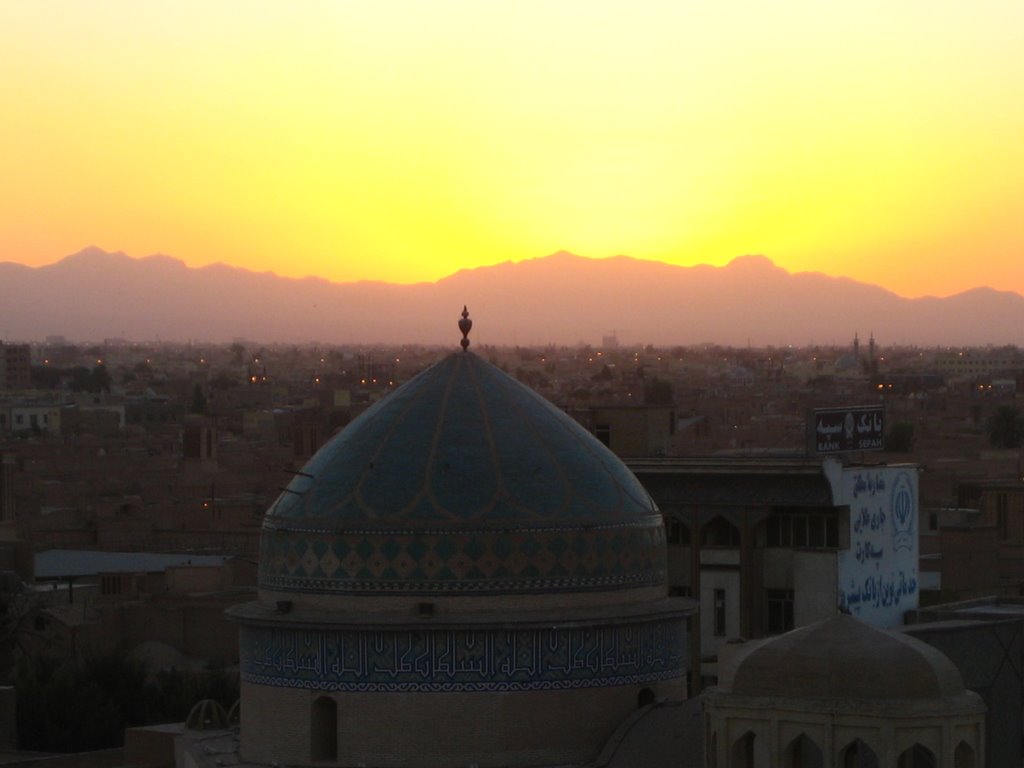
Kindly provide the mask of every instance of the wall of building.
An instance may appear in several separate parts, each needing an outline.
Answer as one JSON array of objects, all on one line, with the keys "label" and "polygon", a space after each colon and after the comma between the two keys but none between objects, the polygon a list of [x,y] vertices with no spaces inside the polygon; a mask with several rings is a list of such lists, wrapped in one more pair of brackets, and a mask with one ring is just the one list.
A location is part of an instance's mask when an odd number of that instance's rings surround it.
[{"label": "wall of building", "polygon": [[1012,620],[977,622],[938,622],[911,625],[903,631],[938,649],[956,665],[964,679],[965,687],[981,695],[987,707],[986,724],[988,766],[1020,766],[1024,757],[1024,725],[1021,720],[1024,715],[1024,677],[1021,672],[1024,655],[1023,623],[1020,618]]},{"label": "wall of building", "polygon": [[796,627],[822,620],[835,615],[837,603],[837,586],[835,577],[838,557],[836,552],[793,551],[794,626]]},{"label": "wall of building", "polygon": [[[325,693],[242,683],[241,758],[248,762],[310,765],[311,710],[316,699],[326,696],[337,703],[338,765],[358,764],[415,768],[445,765],[518,766],[578,764],[594,759],[619,724],[638,708],[639,686],[525,692],[481,693],[470,692],[389,694],[385,693]],[[655,686],[658,695],[685,698],[685,682]]]}]

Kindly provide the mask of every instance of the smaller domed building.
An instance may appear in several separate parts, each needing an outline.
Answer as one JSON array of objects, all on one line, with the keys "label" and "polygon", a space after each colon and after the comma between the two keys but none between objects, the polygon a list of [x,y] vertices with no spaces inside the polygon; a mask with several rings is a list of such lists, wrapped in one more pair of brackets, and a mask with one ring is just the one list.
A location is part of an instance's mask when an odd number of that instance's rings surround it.
[{"label": "smaller domed building", "polygon": [[979,695],[966,690],[960,673],[950,660],[934,648],[902,633],[878,629],[848,615],[842,614],[770,639],[734,645],[723,655],[720,684],[705,693],[706,750],[708,768],[823,768],[834,766],[845,768],[973,768],[984,765],[984,705]]}]

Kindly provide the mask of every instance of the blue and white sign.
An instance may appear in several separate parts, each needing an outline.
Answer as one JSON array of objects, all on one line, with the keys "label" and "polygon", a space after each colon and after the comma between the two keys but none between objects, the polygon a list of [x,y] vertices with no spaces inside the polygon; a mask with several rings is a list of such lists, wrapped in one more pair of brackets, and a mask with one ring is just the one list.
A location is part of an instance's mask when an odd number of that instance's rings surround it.
[{"label": "blue and white sign", "polygon": [[919,603],[918,560],[918,479],[916,467],[879,467],[875,468],[848,468],[843,471],[843,493],[850,510],[849,548],[839,552],[838,595],[840,607],[875,626],[888,627],[902,625],[904,612],[917,608]]}]

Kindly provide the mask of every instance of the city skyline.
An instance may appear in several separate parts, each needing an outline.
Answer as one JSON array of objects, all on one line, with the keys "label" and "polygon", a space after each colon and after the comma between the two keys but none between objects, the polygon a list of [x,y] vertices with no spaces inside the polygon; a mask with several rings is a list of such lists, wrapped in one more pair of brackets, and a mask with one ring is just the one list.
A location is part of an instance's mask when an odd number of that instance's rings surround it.
[{"label": "city skyline", "polygon": [[52,263],[90,244],[139,256],[165,252],[195,268],[218,262],[287,276],[408,283],[437,280],[461,269],[534,258],[563,249],[595,259],[621,254],[678,265],[724,265],[745,254],[763,254],[789,272],[814,271],[876,284],[905,297],[947,296],[982,285],[1024,294],[1024,259],[1015,201],[1024,197],[1024,100],[1024,62],[1019,55],[1024,9],[1018,2],[829,5],[642,2],[627,9],[611,3],[305,3],[298,9],[278,3],[107,2],[61,4],[60,13],[18,2],[0,5],[0,163],[7,181],[0,189],[0,260],[35,266]]}]

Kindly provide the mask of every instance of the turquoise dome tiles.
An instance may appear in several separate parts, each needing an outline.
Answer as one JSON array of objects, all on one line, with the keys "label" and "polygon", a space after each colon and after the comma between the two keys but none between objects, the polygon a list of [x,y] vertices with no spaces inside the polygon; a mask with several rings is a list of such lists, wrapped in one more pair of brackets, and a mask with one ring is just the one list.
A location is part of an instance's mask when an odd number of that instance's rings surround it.
[{"label": "turquoise dome tiles", "polygon": [[617,457],[566,414],[495,367],[470,353],[455,353],[436,364],[363,413],[315,455],[266,513],[261,541],[260,586],[266,589],[320,593],[481,593],[621,589],[665,583],[664,538],[661,517],[646,491]]},{"label": "turquoise dome tiles", "polygon": [[651,586],[665,583],[664,530],[660,524],[509,531],[482,530],[468,531],[417,530],[310,534],[283,532],[262,536],[260,559],[260,586],[267,589],[315,593],[500,594],[578,590],[603,590]]},{"label": "turquoise dome tiles", "polygon": [[267,523],[285,520],[321,523],[325,528],[346,528],[357,523],[385,523],[492,522],[500,518],[549,523],[570,520],[611,521],[648,516],[657,512],[649,496],[621,461],[574,420],[494,366],[467,352],[450,355],[363,413],[315,455],[299,474],[268,512]]}]

